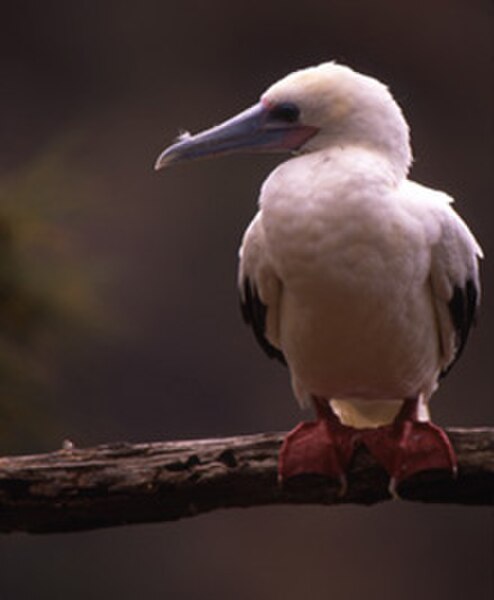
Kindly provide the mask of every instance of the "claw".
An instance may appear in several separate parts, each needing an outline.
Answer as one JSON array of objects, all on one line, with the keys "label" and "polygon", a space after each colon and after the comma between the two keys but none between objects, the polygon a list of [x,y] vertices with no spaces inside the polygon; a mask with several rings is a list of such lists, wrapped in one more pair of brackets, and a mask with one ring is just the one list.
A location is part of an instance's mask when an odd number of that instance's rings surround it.
[{"label": "claw", "polygon": [[400,500],[401,498],[398,493],[397,489],[398,485],[398,482],[396,478],[392,476],[389,481],[388,488],[388,492],[393,500]]},{"label": "claw", "polygon": [[338,490],[337,497],[341,499],[345,497],[348,491],[348,481],[346,475],[342,474],[339,478],[340,485],[340,489]]}]

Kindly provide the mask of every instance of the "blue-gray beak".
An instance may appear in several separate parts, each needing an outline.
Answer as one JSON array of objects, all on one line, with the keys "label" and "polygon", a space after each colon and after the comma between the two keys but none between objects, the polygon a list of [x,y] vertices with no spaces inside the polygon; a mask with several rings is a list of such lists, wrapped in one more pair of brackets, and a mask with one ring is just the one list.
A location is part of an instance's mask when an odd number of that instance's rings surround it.
[{"label": "blue-gray beak", "polygon": [[180,137],[177,142],[165,149],[158,158],[155,164],[155,169],[159,170],[168,165],[182,161],[246,151],[263,152],[295,151],[317,132],[317,128],[300,124],[299,122],[285,122],[271,116],[272,112],[269,106],[261,102],[230,119],[203,132],[193,135],[185,134]]}]

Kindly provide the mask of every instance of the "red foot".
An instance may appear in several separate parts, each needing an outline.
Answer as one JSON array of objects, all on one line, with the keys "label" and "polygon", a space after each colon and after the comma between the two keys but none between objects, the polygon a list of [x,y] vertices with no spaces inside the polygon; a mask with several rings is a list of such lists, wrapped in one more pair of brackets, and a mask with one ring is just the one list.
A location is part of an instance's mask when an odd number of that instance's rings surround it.
[{"label": "red foot", "polygon": [[429,422],[421,422],[408,420],[369,431],[369,435],[364,435],[362,440],[368,448],[373,457],[383,466],[390,476],[395,485],[419,472],[433,470],[446,470],[455,475],[457,468],[457,462],[455,454],[447,435],[442,429]]},{"label": "red foot", "polygon": [[354,435],[348,435],[349,428],[325,418],[321,418],[314,422],[307,422],[301,423],[285,437],[280,453],[279,462],[279,475],[282,482],[292,477],[303,474],[315,474],[342,480],[351,459],[355,445]]},{"label": "red foot", "polygon": [[455,453],[445,432],[432,423],[416,421],[414,403],[408,402],[392,424],[372,429],[356,429],[342,424],[327,405],[321,408],[321,403],[317,406],[319,417],[318,421],[301,423],[286,437],[281,449],[279,461],[279,475],[282,482],[292,477],[303,474],[316,474],[345,481],[345,474],[357,445],[364,444],[370,453],[391,477],[391,490],[402,481],[419,472],[433,470],[446,470],[456,475],[457,465]]}]

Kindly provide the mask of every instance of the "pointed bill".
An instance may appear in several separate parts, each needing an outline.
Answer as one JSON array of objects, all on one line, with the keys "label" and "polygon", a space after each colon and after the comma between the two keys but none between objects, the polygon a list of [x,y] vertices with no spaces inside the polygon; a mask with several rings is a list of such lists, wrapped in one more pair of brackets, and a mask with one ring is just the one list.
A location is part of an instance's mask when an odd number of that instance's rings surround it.
[{"label": "pointed bill", "polygon": [[286,123],[270,116],[270,107],[264,103],[260,102],[221,124],[194,135],[184,134],[178,141],[167,148],[161,153],[155,164],[155,169],[159,170],[171,164],[182,161],[242,152],[267,152],[290,151],[296,150],[318,131],[317,128],[297,123]]}]

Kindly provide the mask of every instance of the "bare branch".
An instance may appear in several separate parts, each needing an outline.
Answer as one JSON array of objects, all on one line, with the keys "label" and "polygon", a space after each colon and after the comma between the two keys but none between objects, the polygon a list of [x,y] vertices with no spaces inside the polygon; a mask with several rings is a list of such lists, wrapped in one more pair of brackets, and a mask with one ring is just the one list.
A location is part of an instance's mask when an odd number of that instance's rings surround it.
[{"label": "bare branch", "polygon": [[[228,438],[144,444],[112,444],[86,449],[69,449],[42,455],[0,458],[0,532],[26,531],[39,533],[82,530],[136,523],[174,520],[225,507],[245,507],[276,504],[325,504],[353,503],[369,505],[389,499],[387,476],[363,448],[358,451],[349,475],[349,487],[344,497],[338,497],[339,484],[313,476],[305,476],[287,487],[282,488],[277,481],[277,458],[283,435],[273,433]],[[459,459],[459,475],[455,481],[441,473],[424,474],[402,484],[399,490],[401,498],[418,501],[478,505],[494,505],[494,428],[456,429],[448,431]]]}]

